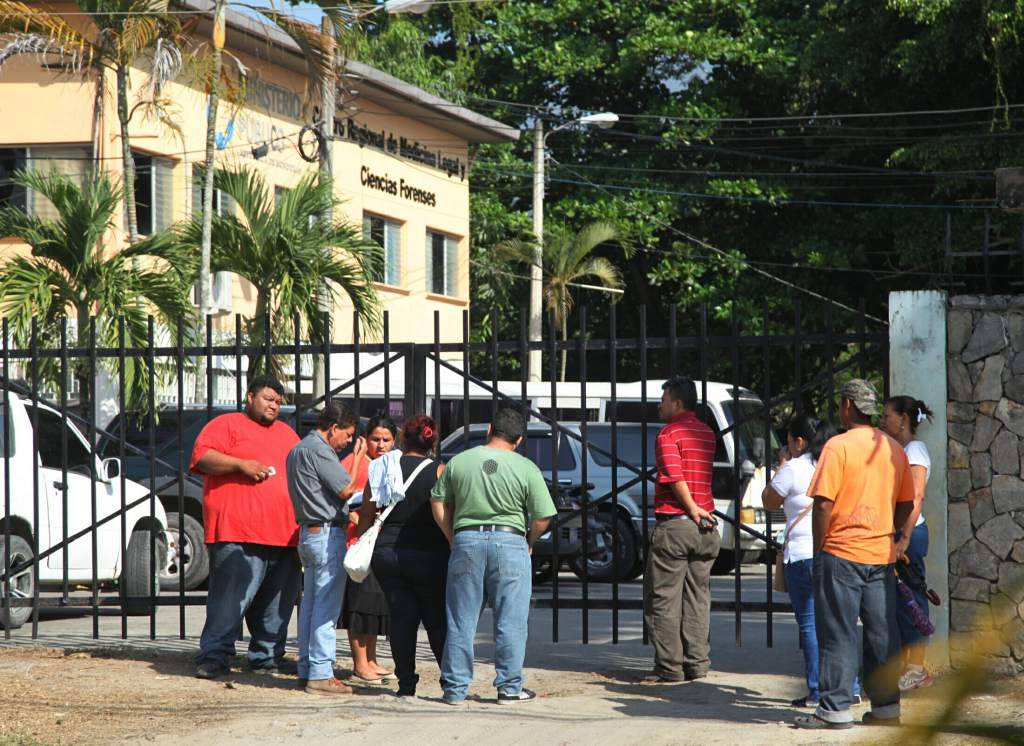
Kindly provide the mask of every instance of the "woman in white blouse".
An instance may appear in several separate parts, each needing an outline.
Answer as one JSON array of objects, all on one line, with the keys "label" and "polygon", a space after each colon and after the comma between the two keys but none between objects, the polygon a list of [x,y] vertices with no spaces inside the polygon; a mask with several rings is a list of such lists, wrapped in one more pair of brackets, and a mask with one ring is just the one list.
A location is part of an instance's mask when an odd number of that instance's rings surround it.
[{"label": "woman in white blouse", "polygon": [[[814,500],[806,494],[818,458],[826,441],[837,433],[832,425],[805,415],[796,415],[789,424],[787,432],[787,446],[780,454],[780,466],[770,483],[763,491],[762,499],[765,509],[776,510],[782,506],[786,516],[786,526],[784,544],[784,576],[798,626],[805,665],[805,672],[808,694],[791,702],[797,707],[817,707],[819,697],[818,687],[819,655],[816,633],[812,571],[813,557],[812,523],[810,515]],[[859,702],[859,682],[854,683],[854,699]]]},{"label": "woman in white blouse", "polygon": [[[881,423],[882,429],[903,446],[908,458],[914,483],[914,506],[907,523],[898,534],[896,544],[897,556],[904,555],[924,579],[929,539],[928,530],[922,510],[925,491],[931,465],[930,457],[924,443],[915,437],[918,426],[930,418],[932,413],[925,403],[910,396],[893,396],[886,400]],[[929,686],[933,680],[924,668],[926,638],[915,628],[911,614],[904,603],[898,605],[898,619],[906,666],[899,683],[902,691]],[[915,599],[927,616],[929,608],[929,601],[920,589],[911,588]]]}]

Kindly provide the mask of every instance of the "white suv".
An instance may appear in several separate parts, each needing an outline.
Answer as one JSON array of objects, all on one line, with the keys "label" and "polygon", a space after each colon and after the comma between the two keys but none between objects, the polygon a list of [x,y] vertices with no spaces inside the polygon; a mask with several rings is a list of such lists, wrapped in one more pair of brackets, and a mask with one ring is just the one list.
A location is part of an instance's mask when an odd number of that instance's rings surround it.
[{"label": "white suv", "polygon": [[[33,598],[37,579],[41,588],[60,586],[65,578],[65,558],[69,584],[90,584],[93,577],[106,584],[116,579],[124,608],[131,614],[149,613],[151,588],[159,593],[159,576],[168,554],[165,513],[158,499],[151,508],[146,487],[125,479],[124,505],[138,504],[125,510],[126,535],[122,533],[121,465],[119,459],[93,457],[83,433],[51,407],[39,403],[33,410],[32,402],[9,391],[6,411],[0,399],[0,592],[2,597],[7,534],[10,538],[11,598]],[[18,628],[29,619],[32,607],[12,606],[6,614],[0,597],[0,628]],[[38,578],[32,565],[36,543],[41,556],[50,548],[59,547],[38,561]],[[4,511],[5,478],[9,485],[10,509]],[[95,571],[93,565],[93,515],[95,519]],[[33,467],[33,421],[37,454]],[[80,537],[61,547],[62,541],[81,533]],[[35,499],[38,488],[38,525]],[[94,483],[96,500],[94,510],[92,500]],[[4,442],[4,419],[8,440]],[[67,472],[64,480],[64,453]]]}]

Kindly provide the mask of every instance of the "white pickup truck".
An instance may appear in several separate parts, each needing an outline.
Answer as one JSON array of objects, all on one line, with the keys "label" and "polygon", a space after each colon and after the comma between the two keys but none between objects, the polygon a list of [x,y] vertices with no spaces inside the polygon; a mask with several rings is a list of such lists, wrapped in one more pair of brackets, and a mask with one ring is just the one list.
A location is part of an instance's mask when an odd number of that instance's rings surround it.
[{"label": "white pickup truck", "polygon": [[[122,534],[121,462],[115,458],[100,459],[91,455],[88,441],[75,426],[50,407],[9,392],[6,409],[0,399],[0,613],[0,628],[17,628],[29,620],[32,610],[29,606],[12,606],[7,613],[2,602],[7,535],[10,539],[11,599],[34,597],[36,581],[41,589],[61,586],[66,576],[70,585],[91,583],[93,578],[106,585],[116,580],[124,609],[131,614],[149,613],[151,586],[159,593],[159,577],[167,556],[166,515],[158,499],[151,507],[146,487],[125,479],[124,505],[138,504],[125,510],[126,535]],[[33,563],[35,546],[41,555],[36,576]],[[94,514],[96,564],[93,568],[93,532]],[[65,537],[73,537],[84,531],[80,537],[61,547]],[[9,493],[10,507],[6,510],[5,493]],[[94,482],[96,503],[93,511],[92,500]],[[37,428],[33,439],[33,422]]]}]

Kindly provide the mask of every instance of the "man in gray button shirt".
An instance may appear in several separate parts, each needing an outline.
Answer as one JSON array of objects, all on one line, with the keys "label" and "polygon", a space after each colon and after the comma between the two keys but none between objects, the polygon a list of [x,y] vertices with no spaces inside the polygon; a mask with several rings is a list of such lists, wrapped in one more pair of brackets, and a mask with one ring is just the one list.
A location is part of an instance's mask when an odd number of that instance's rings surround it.
[{"label": "man in gray button shirt", "polygon": [[[327,404],[318,417],[317,428],[291,449],[286,462],[288,489],[300,529],[298,552],[303,567],[304,583],[298,623],[299,660],[298,675],[307,693],[330,695],[351,694],[352,690],[334,677],[333,668],[336,657],[336,637],[335,624],[340,612],[344,582],[345,522],[344,505],[354,492],[351,477],[340,464],[337,453],[350,443],[355,430],[356,418],[348,407],[339,402]],[[355,448],[365,450],[365,440],[358,438]]]}]

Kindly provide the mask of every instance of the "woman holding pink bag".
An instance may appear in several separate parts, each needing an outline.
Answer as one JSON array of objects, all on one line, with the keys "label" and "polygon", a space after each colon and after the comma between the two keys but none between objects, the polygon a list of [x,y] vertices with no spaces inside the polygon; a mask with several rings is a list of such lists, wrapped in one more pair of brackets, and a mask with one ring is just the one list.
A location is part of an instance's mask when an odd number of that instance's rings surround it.
[{"label": "woman holding pink bag", "polygon": [[[339,627],[347,629],[353,661],[353,684],[376,684],[390,681],[393,673],[378,663],[376,647],[378,636],[389,634],[390,614],[386,596],[372,573],[361,582],[354,582],[351,578],[347,579]],[[368,479],[369,463],[395,448],[398,428],[389,417],[379,416],[369,420],[365,431],[366,457],[357,462],[352,453],[341,462],[353,477],[353,484],[358,490],[349,502],[349,522],[346,535],[346,545],[349,549],[358,539],[357,527],[364,489]]]}]

